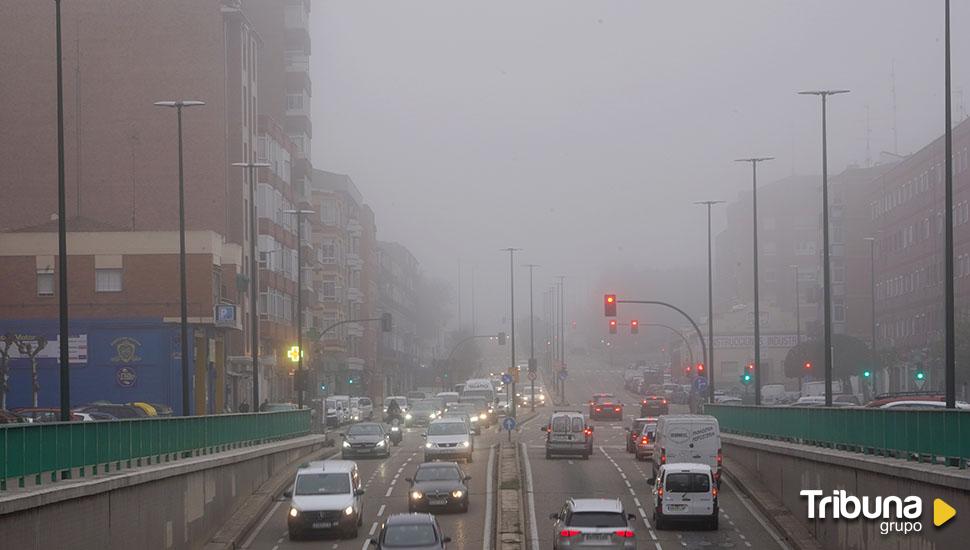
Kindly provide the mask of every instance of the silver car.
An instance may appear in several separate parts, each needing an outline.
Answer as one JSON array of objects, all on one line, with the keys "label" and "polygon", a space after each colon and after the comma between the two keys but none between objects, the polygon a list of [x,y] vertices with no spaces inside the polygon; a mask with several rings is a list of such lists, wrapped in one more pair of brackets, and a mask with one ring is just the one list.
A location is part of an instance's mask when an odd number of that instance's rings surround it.
[{"label": "silver car", "polygon": [[560,511],[550,516],[553,521],[553,549],[594,547],[600,549],[636,549],[637,545],[634,527],[630,522],[636,519],[635,514],[626,514],[619,499],[584,498],[569,498]]}]

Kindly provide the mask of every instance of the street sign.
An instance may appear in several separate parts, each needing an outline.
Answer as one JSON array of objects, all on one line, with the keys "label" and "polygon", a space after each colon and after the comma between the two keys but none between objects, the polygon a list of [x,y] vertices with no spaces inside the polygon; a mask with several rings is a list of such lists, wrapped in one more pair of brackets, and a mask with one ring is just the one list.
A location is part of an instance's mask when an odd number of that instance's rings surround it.
[{"label": "street sign", "polygon": [[503,429],[510,432],[515,429],[516,423],[515,418],[508,416],[503,419],[502,424]]},{"label": "street sign", "polygon": [[528,372],[533,373],[537,371],[537,359],[531,357],[528,361]]},{"label": "street sign", "polygon": [[501,378],[503,383],[507,385],[512,383],[512,377],[510,374],[506,373],[504,374],[503,374]]},{"label": "street sign", "polygon": [[564,369],[560,371],[558,376],[560,380],[564,381],[567,379],[568,375],[567,371]]},{"label": "street sign", "polygon": [[695,378],[693,382],[693,389],[700,393],[705,391],[708,386],[708,382],[707,378],[698,376],[700,377]]},{"label": "street sign", "polygon": [[535,372],[529,372],[528,375],[529,380],[531,381],[535,381],[537,377],[537,373]]}]

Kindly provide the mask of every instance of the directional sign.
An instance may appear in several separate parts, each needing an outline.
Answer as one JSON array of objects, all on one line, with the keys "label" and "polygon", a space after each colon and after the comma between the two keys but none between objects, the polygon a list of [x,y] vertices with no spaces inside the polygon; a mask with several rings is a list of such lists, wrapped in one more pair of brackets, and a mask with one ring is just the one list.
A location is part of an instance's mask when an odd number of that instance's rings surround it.
[{"label": "directional sign", "polygon": [[566,370],[564,369],[560,371],[558,376],[560,380],[565,380],[568,378],[568,374]]},{"label": "directional sign", "polygon": [[693,387],[698,393],[703,392],[707,389],[708,385],[708,381],[706,377],[702,377],[698,376],[700,377],[695,378],[693,382]]},{"label": "directional sign", "polygon": [[503,419],[502,424],[503,429],[510,432],[515,429],[516,423],[515,418],[508,416]]},{"label": "directional sign", "polygon": [[535,372],[529,372],[528,375],[529,380],[534,381],[537,379],[537,373]]},{"label": "directional sign", "polygon": [[510,374],[506,373],[504,374],[503,374],[501,379],[504,384],[511,384],[512,380],[512,376]]}]

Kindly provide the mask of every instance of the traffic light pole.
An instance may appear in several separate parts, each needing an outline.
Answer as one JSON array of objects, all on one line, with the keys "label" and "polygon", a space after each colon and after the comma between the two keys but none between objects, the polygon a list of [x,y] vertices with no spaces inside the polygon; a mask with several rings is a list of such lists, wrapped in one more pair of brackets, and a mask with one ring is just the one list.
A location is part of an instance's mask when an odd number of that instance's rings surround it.
[{"label": "traffic light pole", "polygon": [[[339,326],[352,323],[367,322],[371,322],[378,321],[382,323],[382,332],[390,332],[391,326],[391,313],[384,313],[381,317],[360,319],[353,319],[341,321],[332,324],[322,331],[317,339],[317,342],[322,342],[325,335],[330,331]],[[302,347],[299,352],[302,354]]]},{"label": "traffic light pole", "polygon": [[679,313],[690,322],[698,336],[703,354],[703,362],[706,367],[707,365],[707,350],[704,337],[697,324],[688,314],[681,309],[671,304],[660,301],[624,300],[617,299],[615,303],[619,304],[623,303],[628,304],[655,305],[663,306],[673,310]]}]

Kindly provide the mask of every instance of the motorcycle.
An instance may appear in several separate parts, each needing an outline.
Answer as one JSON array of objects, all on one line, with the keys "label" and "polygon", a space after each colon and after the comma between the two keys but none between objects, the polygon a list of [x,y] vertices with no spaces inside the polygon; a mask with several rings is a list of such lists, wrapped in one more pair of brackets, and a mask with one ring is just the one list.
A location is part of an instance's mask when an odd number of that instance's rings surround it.
[{"label": "motorcycle", "polygon": [[397,446],[402,442],[403,438],[403,432],[397,419],[394,419],[391,424],[390,431],[390,440],[393,446]]}]

